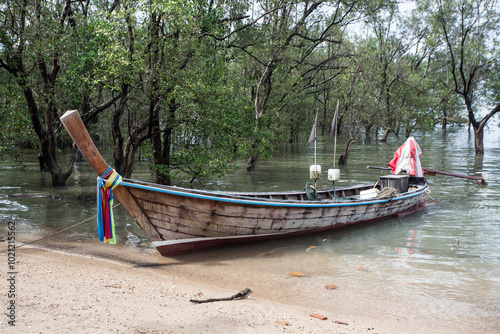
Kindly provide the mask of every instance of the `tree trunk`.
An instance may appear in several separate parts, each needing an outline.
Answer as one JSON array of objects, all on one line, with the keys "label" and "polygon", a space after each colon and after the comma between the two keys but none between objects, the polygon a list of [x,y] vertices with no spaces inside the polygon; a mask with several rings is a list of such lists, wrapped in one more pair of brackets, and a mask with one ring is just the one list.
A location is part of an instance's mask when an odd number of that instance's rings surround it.
[{"label": "tree trunk", "polygon": [[[171,166],[172,141],[173,131],[172,125],[175,119],[176,109],[175,102],[171,101],[170,105],[169,110],[167,126],[163,135],[163,145],[161,154],[163,163],[167,166]],[[169,170],[168,174],[163,174],[157,177],[157,182],[161,184],[172,185],[172,178]]]},{"label": "tree trunk", "polygon": [[446,110],[443,110],[443,114],[441,124],[442,129],[446,129],[448,120],[447,114],[448,116],[448,114]]},{"label": "tree trunk", "polygon": [[[162,144],[162,134],[160,122],[158,101],[154,96],[150,102],[151,116],[150,121],[152,125],[152,133],[151,135],[153,147],[153,151],[154,165],[158,167],[163,166],[168,167],[169,161],[166,161],[162,153],[164,149],[164,144]],[[169,185],[171,184],[171,179],[169,175],[163,171],[157,169],[155,172],[156,179],[156,183],[160,184]],[[164,135],[167,137],[167,134]]]},{"label": "tree trunk", "polygon": [[21,71],[22,78],[19,81],[21,86],[24,86],[23,92],[25,97],[28,109],[34,130],[40,140],[41,150],[41,158],[45,166],[50,173],[52,178],[52,182],[53,186],[64,186],[67,179],[71,173],[76,154],[73,154],[73,157],[66,171],[62,171],[57,162],[57,148],[54,130],[53,128],[52,115],[49,110],[45,110],[45,128],[40,119],[38,105],[34,97],[32,88],[27,85],[27,76],[24,72],[24,67]]},{"label": "tree trunk", "polygon": [[113,114],[112,129],[112,133],[114,145],[113,150],[114,163],[114,167],[118,174],[122,175],[124,177],[130,177],[130,175],[126,175],[124,166],[126,163],[124,158],[124,154],[123,150],[124,146],[124,139],[120,127],[120,122],[128,100],[128,85],[123,83],[121,90],[121,97],[120,102],[116,108]]},{"label": "tree trunk", "polygon": [[59,166],[55,157],[56,153],[56,147],[52,147],[50,143],[46,142],[44,145],[42,142],[42,152],[39,158],[42,162],[51,175],[52,183],[53,186],[57,187],[66,186],[66,181],[72,172],[74,163],[76,159],[77,153],[76,149],[73,150],[71,158],[67,170],[63,171]]},{"label": "tree trunk", "polygon": [[[247,171],[249,171],[249,172],[254,170],[258,159],[258,154],[252,154],[252,156],[248,159],[246,167]],[[260,143],[260,140],[256,139],[252,145],[251,150],[251,152],[255,152],[259,151],[257,149]]]},{"label": "tree trunk", "polygon": [[[129,88],[129,84],[123,81],[121,88],[120,101],[114,112],[113,117],[112,133],[114,140],[114,150],[115,168],[118,173],[124,177],[130,178],[133,171],[135,154],[137,148],[140,144],[137,139],[138,133],[138,124],[135,122],[127,122],[129,127],[129,136],[125,143],[123,136],[120,129],[120,122],[122,118],[129,99],[128,94]],[[128,56],[130,61],[132,61],[135,49],[135,43],[130,14],[126,14],[125,19],[127,24],[128,38],[129,43],[128,48]],[[125,3],[125,8],[128,9],[128,7]]]},{"label": "tree trunk", "polygon": [[479,128],[474,128],[474,137],[475,151],[476,155],[479,154],[484,154],[484,127],[482,126],[477,127]]},{"label": "tree trunk", "polygon": [[500,112],[500,103],[497,104],[480,122],[476,122],[472,109],[470,99],[465,101],[469,110],[469,120],[473,127],[474,131],[474,135],[475,151],[476,155],[480,155],[484,154],[484,128],[489,120],[497,113]]},{"label": "tree trunk", "polygon": [[248,160],[246,167],[247,171],[253,171],[255,169],[256,163],[258,159],[258,157],[256,156],[251,156]]},{"label": "tree trunk", "polygon": [[341,165],[346,165],[347,163],[347,159],[350,153],[351,147],[352,144],[356,142],[356,140],[351,138],[352,139],[349,139],[344,152],[344,155],[341,155],[339,158],[338,164]]},{"label": "tree trunk", "polygon": [[66,185],[66,181],[68,178],[70,174],[61,172],[60,172],[53,174],[51,172],[52,180],[52,185],[55,187],[62,187]]},{"label": "tree trunk", "polygon": [[390,128],[387,128],[385,131],[381,140],[381,142],[385,142],[383,143],[387,142],[387,139],[390,132]]}]

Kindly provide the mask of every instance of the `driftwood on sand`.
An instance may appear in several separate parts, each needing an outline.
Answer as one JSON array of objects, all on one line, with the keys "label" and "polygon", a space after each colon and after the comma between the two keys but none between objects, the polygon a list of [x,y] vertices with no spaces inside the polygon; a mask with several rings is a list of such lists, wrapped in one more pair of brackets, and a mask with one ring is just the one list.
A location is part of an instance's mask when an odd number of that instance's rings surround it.
[{"label": "driftwood on sand", "polygon": [[213,298],[202,300],[197,300],[191,299],[190,302],[198,304],[219,301],[229,301],[233,300],[246,298],[252,291],[248,288],[245,289],[230,297],[222,298]]}]

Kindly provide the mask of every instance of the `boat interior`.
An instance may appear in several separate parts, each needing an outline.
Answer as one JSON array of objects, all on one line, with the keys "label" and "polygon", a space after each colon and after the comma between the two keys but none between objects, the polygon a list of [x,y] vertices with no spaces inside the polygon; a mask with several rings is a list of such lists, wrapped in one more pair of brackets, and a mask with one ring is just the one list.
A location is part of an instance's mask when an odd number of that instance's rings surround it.
[{"label": "boat interior", "polygon": [[369,184],[331,188],[323,187],[319,189],[317,187],[320,183],[313,180],[309,180],[304,190],[296,191],[272,192],[231,192],[219,191],[197,190],[165,186],[126,179],[124,181],[159,189],[165,189],[179,191],[183,193],[201,194],[229,198],[247,198],[268,200],[289,201],[348,201],[363,200],[386,197],[393,197],[413,191],[425,186],[426,182],[424,178],[420,178],[410,177],[406,175],[389,175],[387,176],[381,176],[379,181],[373,184]]},{"label": "boat interior", "polygon": [[322,201],[329,201],[333,200],[340,201],[364,200],[377,197],[379,198],[388,196],[393,197],[413,191],[423,187],[426,183],[424,178],[409,177],[408,175],[390,175],[381,177],[379,181],[374,184],[369,184],[334,188],[316,188],[313,184],[309,190],[307,184],[305,190],[292,192],[264,192],[234,193],[240,196],[256,198],[261,198],[277,200],[298,201],[305,201],[309,200]]}]

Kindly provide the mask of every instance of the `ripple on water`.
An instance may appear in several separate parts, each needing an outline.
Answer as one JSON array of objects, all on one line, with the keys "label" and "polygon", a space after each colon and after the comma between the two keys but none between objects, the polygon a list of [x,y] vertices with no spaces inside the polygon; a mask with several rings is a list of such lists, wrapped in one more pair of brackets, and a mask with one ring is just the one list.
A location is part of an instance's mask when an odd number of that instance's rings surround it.
[{"label": "ripple on water", "polygon": [[28,211],[29,209],[28,207],[16,201],[8,200],[0,200],[0,211],[6,212],[7,211],[17,212],[20,211]]}]

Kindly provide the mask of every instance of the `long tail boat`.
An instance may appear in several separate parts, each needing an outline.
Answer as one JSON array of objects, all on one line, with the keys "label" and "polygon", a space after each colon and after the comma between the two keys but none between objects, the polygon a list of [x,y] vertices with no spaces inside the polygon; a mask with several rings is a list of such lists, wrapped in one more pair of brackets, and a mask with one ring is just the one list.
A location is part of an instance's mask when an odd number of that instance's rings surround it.
[{"label": "long tail boat", "polygon": [[[283,192],[229,192],[196,190],[136,181],[123,178],[113,191],[113,195],[141,228],[163,256],[171,256],[229,244],[238,244],[244,242],[287,237],[319,232],[409,213],[422,207],[423,196],[430,189],[425,178],[403,175],[388,175],[382,176],[372,184],[317,190],[312,201],[307,190]],[[90,164],[98,176],[110,169],[91,139],[77,111],[73,110],[65,113],[60,119],[81,152]],[[396,188],[400,191],[392,191],[384,195],[378,191]],[[380,193],[377,197],[366,198],[366,193]]]}]

